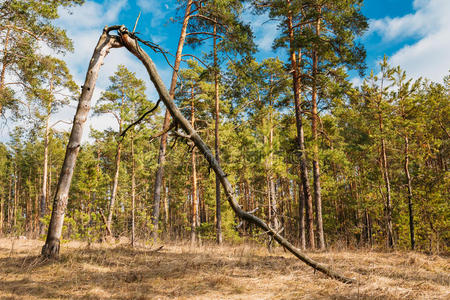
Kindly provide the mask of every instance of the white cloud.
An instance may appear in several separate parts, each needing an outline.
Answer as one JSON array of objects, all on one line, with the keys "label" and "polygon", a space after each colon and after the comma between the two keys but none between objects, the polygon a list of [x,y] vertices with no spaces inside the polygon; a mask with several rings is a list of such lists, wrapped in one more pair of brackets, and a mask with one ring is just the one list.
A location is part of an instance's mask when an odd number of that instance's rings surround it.
[{"label": "white cloud", "polygon": [[243,12],[242,19],[245,23],[249,23],[255,36],[255,42],[259,50],[266,51],[271,51],[273,42],[279,33],[277,26],[277,22],[273,21],[269,19],[268,13],[263,14],[259,15],[252,14],[250,5],[246,5]]},{"label": "white cloud", "polygon": [[441,81],[443,77],[448,73],[450,66],[450,0],[415,0],[413,4],[415,12],[401,17],[391,18],[386,18],[370,21],[371,28],[369,34],[376,33],[382,37],[382,42],[387,43],[394,42],[402,42],[409,38],[415,38],[419,40],[411,45],[405,45],[390,57],[390,63],[395,66],[399,65],[407,71],[411,76],[418,77],[422,76],[435,81]]},{"label": "white cloud", "polygon": [[137,4],[141,10],[145,13],[149,13],[153,16],[150,22],[151,27],[156,27],[161,24],[166,17],[166,16],[169,11],[169,7],[166,3],[162,9],[161,3],[163,1],[157,0],[137,0]]}]

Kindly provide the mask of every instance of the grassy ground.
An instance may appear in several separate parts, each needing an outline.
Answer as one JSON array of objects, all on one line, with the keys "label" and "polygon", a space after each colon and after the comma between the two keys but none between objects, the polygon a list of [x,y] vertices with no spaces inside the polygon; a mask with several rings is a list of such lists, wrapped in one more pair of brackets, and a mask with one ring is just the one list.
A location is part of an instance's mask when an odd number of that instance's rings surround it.
[{"label": "grassy ground", "polygon": [[213,299],[450,299],[450,263],[448,258],[405,252],[382,253],[357,251],[347,251],[309,254],[315,259],[327,264],[349,276],[358,279],[359,284],[347,285],[328,278],[314,271],[281,249],[277,249],[271,254],[264,248],[256,248],[249,246],[211,246],[191,247],[184,245],[166,245],[157,252],[154,247],[132,249],[123,244],[107,245],[92,245],[88,248],[86,244],[72,242],[62,245],[61,258],[57,261],[44,261],[38,256],[43,241],[0,239],[0,299],[57,299],[61,298],[76,299]]}]

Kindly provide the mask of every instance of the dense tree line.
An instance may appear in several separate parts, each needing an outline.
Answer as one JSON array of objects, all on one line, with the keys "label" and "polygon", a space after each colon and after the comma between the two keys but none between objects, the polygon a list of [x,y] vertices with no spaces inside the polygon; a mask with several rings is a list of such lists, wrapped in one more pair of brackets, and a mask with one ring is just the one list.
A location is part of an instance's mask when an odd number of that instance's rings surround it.
[{"label": "dense tree line", "polygon": [[[361,1],[308,0],[304,1],[252,1],[251,9],[279,22],[280,34],[273,46],[285,50],[283,57],[269,57],[260,61],[254,58],[256,51],[249,25],[242,22],[243,1],[220,0],[179,1],[182,25],[170,91],[180,109],[219,159],[243,208],[261,218],[301,248],[354,247],[412,248],[435,253],[448,252],[449,187],[450,75],[438,83],[423,79],[413,80],[399,67],[389,65],[386,57],[380,64],[380,71],[367,74],[361,86],[355,88],[349,81],[349,69],[364,72],[364,48],[355,41],[367,27],[367,21],[360,11]],[[124,130],[155,105],[146,96],[144,82],[125,66],[119,66],[94,109],[96,115],[111,113],[119,130],[91,131],[90,142],[82,144],[69,195],[62,237],[97,241],[109,236],[125,236],[143,242],[155,239],[190,240],[194,243],[211,240],[233,242],[252,240],[265,243],[267,236],[251,224],[239,221],[220,196],[221,188],[207,161],[198,155],[194,145],[174,133],[169,115],[152,114],[123,134]],[[40,41],[60,51],[70,51],[71,44],[64,31],[51,25],[59,6],[79,5],[83,1],[26,1],[12,0],[4,2],[0,8],[1,69],[0,110],[3,121],[20,120],[7,143],[0,143],[0,234],[37,236],[45,234],[50,217],[51,204],[68,140],[68,133],[55,131],[49,117],[78,94],[64,61],[38,54],[36,44]],[[183,54],[184,42],[190,46],[189,51]],[[199,53],[211,46],[204,56]]]}]

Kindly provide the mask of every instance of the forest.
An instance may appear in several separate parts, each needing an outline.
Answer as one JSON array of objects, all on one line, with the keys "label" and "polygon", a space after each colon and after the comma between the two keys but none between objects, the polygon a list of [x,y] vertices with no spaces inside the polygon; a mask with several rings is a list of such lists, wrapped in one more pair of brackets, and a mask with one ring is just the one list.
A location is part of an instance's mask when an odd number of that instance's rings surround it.
[{"label": "forest", "polygon": [[[20,264],[35,268],[51,268],[37,258],[59,258],[63,266],[96,258],[95,252],[74,252],[80,243],[90,249],[112,249],[105,260],[128,260],[135,255],[165,255],[167,251],[193,251],[192,260],[202,264],[202,253],[194,249],[209,249],[214,257],[243,250],[237,266],[245,269],[256,257],[269,255],[268,262],[278,277],[284,274],[277,257],[286,257],[286,267],[297,262],[284,248],[305,262],[304,252],[315,259],[308,265],[331,277],[345,282],[347,277],[333,274],[345,269],[348,276],[355,277],[354,273],[369,274],[357,269],[357,260],[321,271],[315,260],[331,266],[342,258],[334,251],[355,251],[354,258],[373,251],[387,259],[404,259],[409,265],[433,257],[436,273],[431,281],[441,285],[435,296],[449,295],[450,206],[450,72],[439,81],[411,76],[400,66],[392,65],[387,55],[380,59],[376,71],[366,67],[366,50],[360,39],[369,29],[369,20],[361,11],[363,0],[184,0],[172,1],[178,12],[169,18],[178,25],[177,49],[166,49],[140,32],[146,26],[138,11],[133,11],[134,24],[110,24],[98,29],[99,43],[89,50],[93,60],[83,62],[85,68],[89,65],[85,83],[75,82],[72,72],[59,54],[74,51],[74,43],[65,30],[55,25],[61,11],[88,5],[82,0],[5,0],[0,2],[0,129],[9,136],[0,141],[0,248],[0,265],[14,273]],[[120,63],[97,100],[93,94],[98,73],[102,73],[103,57],[123,46],[145,65],[160,97],[149,97],[147,82],[127,65]],[[243,16],[245,12],[275,21],[279,34],[271,46],[281,55],[261,58],[252,28]],[[216,279],[215,283],[207,288],[223,290],[222,295],[204,294],[204,298],[234,298],[223,295],[249,294],[248,288],[234,286],[231,292],[225,289],[227,279]],[[107,131],[85,126],[86,118],[101,118],[108,115],[112,123]],[[24,248],[16,262],[9,261],[16,237],[36,244]],[[57,121],[54,116],[74,105],[78,107],[75,117]],[[196,297],[196,291],[182,289],[181,294],[153,294],[148,297]],[[170,82],[163,83],[157,73],[160,63],[171,69]],[[420,299],[394,291],[379,297]],[[136,271],[123,280],[136,284],[144,280]],[[272,298],[279,294],[253,294],[250,298]],[[0,293],[15,294],[15,289],[11,283]],[[68,130],[58,130],[56,124],[66,123]],[[351,80],[356,76],[362,77],[360,85]],[[301,298],[295,293],[280,298]],[[155,69],[151,59],[160,57]],[[93,293],[93,298],[112,297]],[[44,297],[65,297],[56,293]],[[143,263],[136,258],[130,265]],[[83,129],[90,137],[82,139]]]}]

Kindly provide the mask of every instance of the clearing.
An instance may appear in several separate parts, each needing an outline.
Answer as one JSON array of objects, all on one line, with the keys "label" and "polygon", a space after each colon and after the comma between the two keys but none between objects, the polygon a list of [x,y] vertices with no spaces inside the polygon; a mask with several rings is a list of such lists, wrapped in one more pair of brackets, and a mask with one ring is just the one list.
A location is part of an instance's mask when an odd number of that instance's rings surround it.
[{"label": "clearing", "polygon": [[107,299],[111,298],[118,299],[450,299],[450,265],[448,257],[432,256],[411,252],[335,251],[323,253],[308,253],[311,257],[323,263],[329,264],[346,275],[357,278],[359,283],[352,286],[324,277],[280,248],[269,254],[266,248],[248,245],[226,246],[207,245],[196,247],[186,245],[166,244],[159,251],[157,246],[132,249],[124,244],[95,244],[88,247],[86,243],[70,242],[62,245],[60,261],[42,261],[39,255],[43,242],[34,240],[0,239],[0,299]]}]

